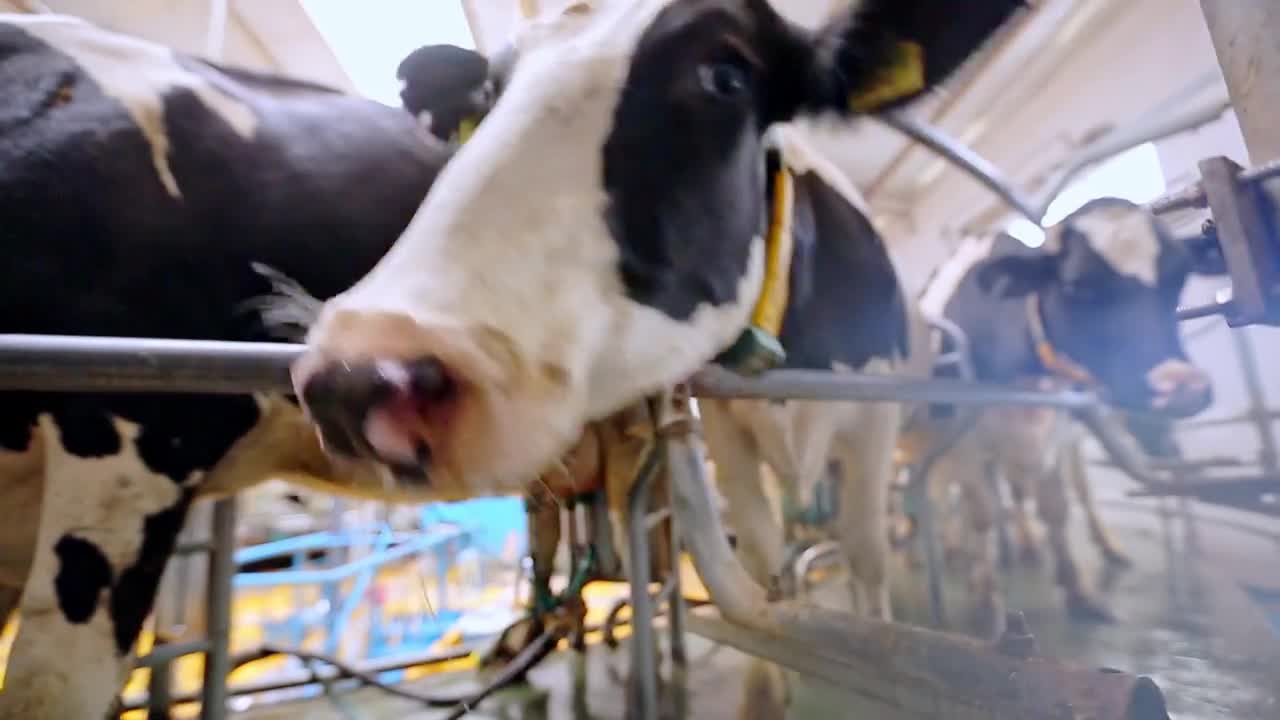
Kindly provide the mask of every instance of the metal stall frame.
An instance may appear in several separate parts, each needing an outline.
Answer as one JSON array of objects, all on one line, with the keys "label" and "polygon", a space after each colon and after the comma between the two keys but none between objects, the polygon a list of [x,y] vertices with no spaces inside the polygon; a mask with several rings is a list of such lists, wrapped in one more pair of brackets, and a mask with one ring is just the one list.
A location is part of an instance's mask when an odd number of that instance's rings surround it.
[{"label": "metal stall frame", "polygon": [[[1012,711],[1014,716],[1038,716],[1064,706],[1099,709],[1098,717],[1164,717],[1157,714],[1126,715],[1100,712],[1113,707],[1163,708],[1162,696],[1153,682],[1124,673],[1084,670],[1042,658],[1017,658],[959,636],[890,624],[790,603],[767,603],[764,590],[751,582],[729,548],[719,520],[712,512],[706,483],[692,471],[695,452],[687,439],[694,426],[676,401],[663,429],[665,453],[671,473],[675,520],[698,571],[720,609],[723,621],[695,613],[673,620],[693,632],[729,642],[778,663],[825,677],[906,717],[956,717],[953,707],[970,707],[974,713]],[[289,366],[304,350],[300,345],[68,336],[0,335],[0,388],[50,391],[209,393],[290,392]],[[955,404],[1051,405],[1076,412],[1091,428],[1100,426],[1099,406],[1092,394],[1074,391],[1038,392],[941,379],[903,379],[814,371],[780,370],[750,379],[711,366],[698,373],[689,384],[697,396],[871,402],[941,402]],[[211,638],[209,652],[225,652],[231,568],[229,535],[221,551],[226,560],[210,563],[223,575],[210,583],[210,630],[220,636]],[[656,647],[644,640],[631,643],[637,669],[639,717],[657,718]],[[230,661],[212,658],[206,675],[204,718],[214,720],[225,715],[226,676],[217,674]],[[652,624],[652,606],[644,576],[633,582],[633,626],[639,639]],[[647,543],[632,543],[632,569],[648,569]],[[631,507],[644,507],[649,484],[643,481],[632,491]],[[1126,457],[1119,447],[1116,461],[1142,476],[1141,458]],[[179,653],[171,646],[139,661],[150,666]],[[234,516],[224,510],[218,529],[229,529]],[[886,682],[896,688],[891,699],[875,688]]]}]

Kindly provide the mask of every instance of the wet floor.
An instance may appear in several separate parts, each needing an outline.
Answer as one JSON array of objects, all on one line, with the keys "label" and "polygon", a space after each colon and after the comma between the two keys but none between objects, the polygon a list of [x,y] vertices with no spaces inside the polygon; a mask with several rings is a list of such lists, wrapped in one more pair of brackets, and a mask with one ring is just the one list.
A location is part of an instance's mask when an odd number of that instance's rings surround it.
[{"label": "wet floor", "polygon": [[[1174,513],[1162,518],[1153,502],[1110,501],[1102,506],[1114,535],[1135,562],[1134,568],[1114,574],[1104,571],[1081,526],[1072,530],[1077,561],[1118,620],[1111,624],[1080,624],[1067,621],[1049,568],[1014,568],[1005,577],[1010,608],[1024,611],[1043,653],[1087,665],[1113,667],[1152,677],[1162,689],[1175,720],[1280,720],[1280,542],[1272,521],[1244,518],[1251,526],[1234,525],[1242,516],[1209,509],[1197,509],[1191,524]],[[592,646],[585,659],[568,652],[551,657],[531,674],[531,687],[513,689],[485,702],[471,718],[588,718],[610,720],[626,717],[626,652]],[[743,717],[744,676],[750,660],[739,652],[690,637],[690,665],[682,693],[669,686],[664,689],[665,717],[715,720]],[[408,701],[390,698],[375,690],[363,690],[346,697],[356,714],[345,714],[324,700],[255,711],[242,717],[317,720],[357,717],[373,720],[409,718],[414,720],[445,717],[445,711],[423,711]],[[836,689],[792,675],[789,718],[850,718],[851,701]],[[894,603],[900,619],[925,624],[929,616],[920,575],[897,573]],[[842,606],[845,585],[836,578],[814,591],[815,602],[834,607]],[[946,586],[949,617],[960,618],[967,614],[962,584],[950,578]],[[434,676],[414,686],[438,691],[472,686],[473,678]]]}]

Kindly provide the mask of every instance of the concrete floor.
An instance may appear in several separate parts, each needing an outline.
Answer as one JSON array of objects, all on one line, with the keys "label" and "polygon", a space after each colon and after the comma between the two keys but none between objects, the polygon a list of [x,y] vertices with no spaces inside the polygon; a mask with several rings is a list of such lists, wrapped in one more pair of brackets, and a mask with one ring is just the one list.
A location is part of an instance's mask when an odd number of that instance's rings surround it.
[{"label": "concrete floor", "polygon": [[[1014,568],[1006,577],[1009,607],[1024,611],[1043,653],[1093,666],[1109,666],[1152,677],[1164,691],[1172,718],[1179,720],[1280,720],[1280,599],[1268,613],[1244,591],[1244,584],[1280,591],[1280,540],[1258,533],[1280,530],[1252,519],[1253,529],[1222,524],[1227,513],[1198,509],[1192,531],[1178,518],[1161,518],[1154,503],[1110,502],[1103,507],[1115,536],[1135,561],[1135,568],[1116,574],[1102,571],[1082,527],[1073,529],[1077,560],[1119,620],[1111,625],[1081,625],[1066,620],[1048,568]],[[592,718],[601,720],[625,717],[625,649],[615,652],[593,645],[585,659],[572,653],[553,655],[531,674],[532,687],[516,688],[489,699],[470,718]],[[690,667],[682,693],[671,687],[663,689],[667,717],[715,720],[741,717],[746,669],[752,661],[740,653],[690,637]],[[447,711],[427,711],[374,690],[362,690],[346,696],[357,714],[345,715],[323,700],[255,710],[237,717],[254,720],[347,718],[424,720],[446,716]],[[849,718],[851,702],[837,690],[792,675],[790,718]],[[928,615],[920,574],[899,572],[894,595],[899,620],[926,624]],[[434,692],[474,687],[475,678],[436,676],[414,683],[415,688]],[[843,604],[844,584],[835,578],[814,591],[815,602],[836,608]],[[965,617],[963,585],[949,578],[946,592],[950,617]],[[774,717],[755,699],[750,717]]]}]

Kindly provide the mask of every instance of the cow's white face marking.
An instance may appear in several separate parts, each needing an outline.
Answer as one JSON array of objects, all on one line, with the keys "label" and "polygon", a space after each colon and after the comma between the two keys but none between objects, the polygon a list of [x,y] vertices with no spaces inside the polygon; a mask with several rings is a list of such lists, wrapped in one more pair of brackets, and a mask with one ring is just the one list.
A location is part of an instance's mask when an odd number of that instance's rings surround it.
[{"label": "cow's white face marking", "polygon": [[921,313],[930,318],[939,318],[944,316],[945,308],[971,269],[990,256],[996,239],[994,235],[968,236],[952,255],[941,266],[922,294],[917,305]]},{"label": "cow's white face marking", "polygon": [[[1150,216],[1141,208],[1122,206],[1108,207],[1104,206],[1073,219],[1070,224],[1086,237],[1088,244],[1117,274],[1133,277],[1149,287],[1156,287],[1158,280],[1158,263],[1161,250],[1160,238]],[[1050,232],[1046,240],[1046,248],[1056,252],[1060,251],[1062,241],[1060,228],[1058,232]]]},{"label": "cow's white face marking", "polygon": [[540,460],[564,452],[580,433],[579,418],[597,419],[694,371],[742,329],[763,278],[763,241],[753,241],[747,270],[737,283],[737,301],[715,307],[703,306],[681,321],[628,298],[618,274],[619,246],[606,223],[602,155],[638,38],[670,0],[606,4],[572,35],[535,44],[521,59],[498,104],[446,168],[399,242],[363,280],[327,304],[308,341],[315,347],[341,352],[343,319],[378,313],[410,318],[421,328],[441,329],[453,339],[412,351],[402,346],[395,356],[436,355],[485,395],[432,457],[432,482],[463,482],[475,491],[509,490],[538,470]]},{"label": "cow's white face marking", "polygon": [[251,108],[206,79],[181,66],[170,49],[136,38],[110,32],[73,17],[53,15],[20,16],[0,16],[0,22],[15,25],[70,57],[98,86],[105,94],[120,101],[150,145],[153,165],[162,184],[171,197],[180,198],[182,194],[169,162],[170,143],[165,120],[165,95],[183,88],[193,93],[209,111],[221,118],[239,135],[248,141],[254,137],[258,121]]}]

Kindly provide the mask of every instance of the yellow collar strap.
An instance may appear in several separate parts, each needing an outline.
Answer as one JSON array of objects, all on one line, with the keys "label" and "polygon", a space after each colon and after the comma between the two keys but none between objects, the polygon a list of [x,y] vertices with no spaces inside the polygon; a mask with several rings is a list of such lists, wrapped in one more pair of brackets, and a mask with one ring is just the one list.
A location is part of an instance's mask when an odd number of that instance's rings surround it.
[{"label": "yellow collar strap", "polygon": [[794,242],[792,225],[794,210],[794,178],[787,168],[781,166],[775,176],[774,193],[766,242],[765,274],[760,295],[752,314],[752,324],[775,337],[779,336],[789,297],[789,284]]},{"label": "yellow collar strap", "polygon": [[768,229],[765,241],[765,270],[760,294],[754,307],[749,325],[734,344],[716,359],[716,363],[733,371],[745,374],[754,374],[777,367],[785,361],[785,351],[778,340],[789,300],[789,285],[794,245],[792,222],[794,213],[794,176],[783,164],[774,176],[774,192],[768,220]]},{"label": "yellow collar strap", "polygon": [[1095,385],[1095,380],[1089,371],[1074,361],[1067,355],[1056,350],[1047,336],[1043,321],[1038,294],[1032,293],[1027,298],[1026,311],[1028,323],[1037,356],[1042,366],[1051,374],[1071,382],[1086,385]]}]

